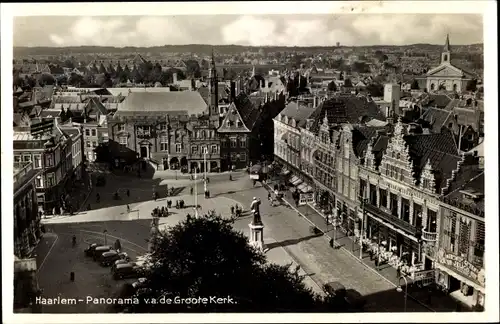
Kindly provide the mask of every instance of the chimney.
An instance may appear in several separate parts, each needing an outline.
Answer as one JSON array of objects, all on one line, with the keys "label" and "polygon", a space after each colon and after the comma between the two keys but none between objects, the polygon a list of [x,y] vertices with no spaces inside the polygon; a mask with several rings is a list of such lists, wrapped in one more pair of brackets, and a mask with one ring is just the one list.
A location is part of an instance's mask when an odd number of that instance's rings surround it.
[{"label": "chimney", "polygon": [[236,82],[231,80],[230,83],[230,102],[234,101],[236,96]]},{"label": "chimney", "polygon": [[173,83],[176,84],[177,82],[177,73],[173,73],[172,78],[173,76]]}]

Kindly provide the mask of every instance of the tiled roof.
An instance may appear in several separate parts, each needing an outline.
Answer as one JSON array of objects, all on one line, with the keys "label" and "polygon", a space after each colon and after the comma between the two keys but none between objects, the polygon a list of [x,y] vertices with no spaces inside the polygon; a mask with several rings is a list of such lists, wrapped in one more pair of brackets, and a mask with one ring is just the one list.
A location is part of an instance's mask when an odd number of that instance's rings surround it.
[{"label": "tiled roof", "polygon": [[99,114],[104,115],[105,115],[109,112],[107,110],[100,101],[96,98],[90,98],[87,103],[86,109],[87,113],[88,114],[92,112],[99,112]]},{"label": "tiled roof", "polygon": [[416,180],[420,178],[420,174],[426,163],[429,160],[434,171],[435,180],[437,189],[443,188],[446,184],[446,180],[451,178],[452,169],[453,170],[457,168],[457,163],[462,158],[458,155],[457,148],[452,133],[448,131],[444,131],[436,134],[428,134],[408,135],[404,137],[405,140],[408,145],[410,156],[413,162]]},{"label": "tiled roof", "polygon": [[121,115],[122,113],[143,113],[156,112],[180,114],[196,115],[205,113],[207,110],[207,105],[198,92],[194,91],[183,91],[179,92],[160,92],[156,93],[152,92],[131,92],[123,102],[116,114]]},{"label": "tiled roof", "polygon": [[[226,99],[229,97],[230,93],[230,89],[226,84],[222,83],[218,83],[218,100]],[[206,103],[209,104],[209,95],[210,95],[208,87],[202,87],[198,89],[198,91]]]},{"label": "tiled roof", "polygon": [[422,114],[421,118],[427,122],[429,123],[429,125],[433,132],[438,133],[440,132],[442,127],[446,127],[446,123],[449,119],[452,114],[452,111],[448,111],[443,109],[438,109],[430,107]]},{"label": "tiled roof", "polygon": [[310,107],[297,102],[298,101],[293,101],[288,103],[285,107],[280,113],[282,116],[286,116],[295,120],[297,124],[297,127],[302,127],[305,123],[307,119],[311,117],[317,108]]},{"label": "tiled roof", "polygon": [[374,119],[383,120],[385,119],[375,103],[371,101],[369,102],[365,97],[345,96],[339,96],[334,98],[323,101],[320,105],[320,111],[316,114],[312,129],[313,132],[317,132],[324,116],[326,115],[330,124],[336,124],[347,123],[356,124],[360,123],[361,119],[368,120]]},{"label": "tiled roof", "polygon": [[352,141],[353,149],[357,157],[362,157],[367,148],[369,143],[376,134],[376,129],[372,127],[360,126],[355,126],[352,130]]},{"label": "tiled roof", "polygon": [[447,107],[447,105],[451,102],[452,98],[444,94],[430,94],[429,96],[429,100],[426,106],[431,107],[435,107],[443,109]]}]

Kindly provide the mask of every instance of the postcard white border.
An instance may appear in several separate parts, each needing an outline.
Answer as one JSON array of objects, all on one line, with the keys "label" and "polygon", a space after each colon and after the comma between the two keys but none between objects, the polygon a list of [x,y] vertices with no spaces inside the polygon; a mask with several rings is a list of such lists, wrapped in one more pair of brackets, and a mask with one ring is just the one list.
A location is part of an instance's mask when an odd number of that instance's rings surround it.
[{"label": "postcard white border", "polygon": [[[383,322],[469,322],[498,321],[498,289],[499,285],[498,252],[498,160],[497,123],[498,113],[497,38],[496,1],[373,1],[313,2],[293,2],[293,6],[282,2],[268,2],[138,3],[51,3],[1,4],[2,95],[1,99],[2,135],[1,154],[2,158],[2,241],[3,319],[5,323],[94,323],[98,322],[117,323],[192,323],[196,322],[213,323],[254,322]],[[114,15],[157,15],[161,12],[178,15],[217,14],[330,14],[411,13],[473,13],[484,14],[484,49],[485,67],[484,71],[485,97],[485,133],[487,181],[486,207],[487,241],[486,256],[486,313],[433,313],[425,314],[413,313],[409,316],[403,313],[351,314],[205,314],[201,315],[169,314],[154,315],[146,314],[51,315],[45,314],[12,314],[13,296],[13,241],[11,210],[13,202],[10,196],[13,189],[11,180],[13,159],[12,148],[12,27],[12,16],[50,15],[73,16],[95,16],[105,12],[107,16]]]}]

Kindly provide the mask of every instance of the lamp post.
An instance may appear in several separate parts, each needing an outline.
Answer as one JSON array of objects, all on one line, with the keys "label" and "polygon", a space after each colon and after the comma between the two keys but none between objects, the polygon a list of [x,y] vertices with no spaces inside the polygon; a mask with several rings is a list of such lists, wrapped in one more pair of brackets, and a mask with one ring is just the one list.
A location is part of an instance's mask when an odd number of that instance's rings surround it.
[{"label": "lamp post", "polygon": [[107,245],[107,230],[106,229],[103,231],[104,235],[104,245]]},{"label": "lamp post", "polygon": [[207,163],[206,159],[207,155],[207,148],[205,147],[203,151],[204,161],[204,187],[205,197],[207,197],[207,190],[208,192],[207,185]]},{"label": "lamp post", "polygon": [[[408,283],[406,277],[407,276],[400,276],[399,279],[400,282],[401,278],[404,279],[405,283],[405,287],[404,304],[404,312],[408,311],[407,310],[407,299],[408,293],[407,295]],[[401,285],[398,285],[398,287],[396,289],[397,292],[402,292],[402,288]]]},{"label": "lamp post", "polygon": [[194,186],[193,184],[194,190],[194,201],[195,207],[194,205],[195,213],[195,217],[198,218],[198,206],[197,189],[197,182],[196,184],[197,178],[197,170],[198,169],[194,168]]},{"label": "lamp post", "polygon": [[365,204],[367,201],[367,199],[361,196],[360,197],[362,210],[362,214],[361,223],[359,244],[360,244],[360,259],[364,258],[363,257],[362,252],[362,242],[364,234],[364,228],[365,210]]}]

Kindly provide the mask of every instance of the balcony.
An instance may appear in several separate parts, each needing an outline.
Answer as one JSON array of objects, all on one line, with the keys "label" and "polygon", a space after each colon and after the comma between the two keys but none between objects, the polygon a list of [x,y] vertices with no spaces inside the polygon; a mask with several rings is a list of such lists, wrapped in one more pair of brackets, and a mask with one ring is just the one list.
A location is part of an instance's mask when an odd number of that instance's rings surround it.
[{"label": "balcony", "polygon": [[374,216],[379,218],[404,231],[411,235],[415,236],[416,232],[416,228],[405,221],[389,213],[384,210],[377,207],[369,203],[365,203],[364,207],[366,211],[370,213]]},{"label": "balcony", "polygon": [[422,239],[427,242],[436,242],[437,240],[437,233],[435,232],[428,232],[424,230],[422,230]]}]

